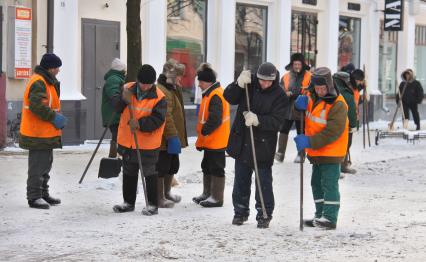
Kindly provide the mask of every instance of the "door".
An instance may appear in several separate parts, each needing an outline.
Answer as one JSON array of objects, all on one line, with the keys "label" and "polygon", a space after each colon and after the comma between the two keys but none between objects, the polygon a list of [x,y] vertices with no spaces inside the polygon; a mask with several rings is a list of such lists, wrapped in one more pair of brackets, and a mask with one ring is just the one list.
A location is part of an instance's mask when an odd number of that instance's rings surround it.
[{"label": "door", "polygon": [[[111,63],[114,58],[119,58],[120,52],[120,23],[116,22],[90,19],[82,19],[82,71],[83,93],[87,99],[87,110],[86,131],[87,129],[86,139],[92,140],[100,138],[104,129],[102,125],[101,103],[102,99],[102,88],[104,84],[104,75],[110,68]],[[108,136],[110,135],[108,131]]]},{"label": "door", "polygon": [[317,19],[317,15],[313,13],[300,12],[296,11],[292,11],[291,38],[291,54],[296,53],[301,53],[304,55],[306,63],[307,63],[312,67],[316,67],[317,43],[317,27],[318,23]]}]

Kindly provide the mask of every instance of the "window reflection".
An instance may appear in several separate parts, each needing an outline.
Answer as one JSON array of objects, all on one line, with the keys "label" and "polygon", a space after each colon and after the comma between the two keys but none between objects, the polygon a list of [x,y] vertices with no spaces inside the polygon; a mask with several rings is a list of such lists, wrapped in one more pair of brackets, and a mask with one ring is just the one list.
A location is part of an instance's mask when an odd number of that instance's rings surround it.
[{"label": "window reflection", "polygon": [[266,61],[266,37],[267,15],[267,7],[259,6],[254,6],[242,4],[237,4],[236,9],[235,41],[235,79],[239,75],[241,71],[245,69],[253,72],[257,70],[258,66],[262,63]]},{"label": "window reflection", "polygon": [[167,59],[172,58],[186,65],[186,70],[183,79],[183,89],[184,103],[188,104],[192,103],[194,99],[196,70],[201,63],[205,61],[206,45],[206,34],[207,0],[168,0],[167,3]]},{"label": "window reflection", "polygon": [[339,69],[348,64],[351,63],[356,67],[354,68],[360,68],[360,48],[361,26],[361,19],[357,18],[348,17],[340,16],[339,23],[339,37],[338,60],[338,67]]},{"label": "window reflection", "polygon": [[313,13],[309,13],[296,11],[292,11],[291,34],[291,54],[296,53],[302,53],[305,57],[305,61],[311,66],[311,70],[315,69],[316,64],[317,44],[317,15]]}]

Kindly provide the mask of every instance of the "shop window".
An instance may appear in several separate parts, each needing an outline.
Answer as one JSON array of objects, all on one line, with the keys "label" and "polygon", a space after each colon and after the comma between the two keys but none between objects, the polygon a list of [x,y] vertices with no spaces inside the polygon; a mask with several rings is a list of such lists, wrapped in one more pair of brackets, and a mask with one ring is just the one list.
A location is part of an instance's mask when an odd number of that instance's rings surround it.
[{"label": "shop window", "polygon": [[384,28],[383,21],[381,21],[381,27],[379,47],[379,88],[382,93],[386,95],[395,95],[397,83],[398,80],[396,76],[397,47],[398,37],[398,32],[394,31],[384,31],[383,28]]},{"label": "shop window", "polygon": [[291,48],[290,50],[291,54],[296,53],[302,53],[305,57],[305,61],[310,65],[312,69],[316,66],[317,42],[317,27],[318,23],[316,14],[294,11],[292,11],[291,32]]},{"label": "shop window", "polygon": [[338,68],[340,69],[350,63],[352,63],[356,68],[360,68],[360,49],[361,27],[361,19],[357,18],[350,17],[340,16],[339,21],[339,37],[338,60]]},{"label": "shop window", "polygon": [[266,44],[267,22],[267,7],[242,4],[237,4],[236,9],[235,41],[235,78],[239,75],[241,71],[245,69],[253,72],[257,70],[258,66],[262,63],[266,61]]},{"label": "shop window", "polygon": [[181,63],[185,64],[186,68],[185,74],[182,81],[183,87],[183,92],[184,104],[192,104],[194,100],[196,71],[200,64],[206,60],[206,41],[207,5],[207,0],[167,0],[167,18],[167,59],[171,58],[175,59]]},{"label": "shop window", "polygon": [[424,90],[426,91],[426,26],[422,26],[416,25],[415,34],[415,44],[414,69],[416,77],[417,80],[421,83]]}]

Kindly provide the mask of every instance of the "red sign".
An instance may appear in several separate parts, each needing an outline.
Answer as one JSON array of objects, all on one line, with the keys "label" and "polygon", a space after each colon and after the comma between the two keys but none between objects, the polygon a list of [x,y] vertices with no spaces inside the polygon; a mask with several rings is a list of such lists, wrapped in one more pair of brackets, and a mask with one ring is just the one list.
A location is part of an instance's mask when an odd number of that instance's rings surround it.
[{"label": "red sign", "polygon": [[15,68],[15,78],[18,79],[23,79],[30,78],[31,74],[31,68]]}]

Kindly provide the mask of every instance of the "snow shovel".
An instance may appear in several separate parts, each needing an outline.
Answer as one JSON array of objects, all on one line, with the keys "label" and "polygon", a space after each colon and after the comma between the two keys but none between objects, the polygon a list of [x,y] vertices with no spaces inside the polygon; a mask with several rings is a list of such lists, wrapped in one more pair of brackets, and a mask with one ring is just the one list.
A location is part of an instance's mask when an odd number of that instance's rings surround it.
[{"label": "snow shovel", "polygon": [[[303,190],[304,192],[303,184],[304,168],[303,170],[304,165],[305,155],[305,150],[301,150],[301,152],[299,152],[301,160],[300,158],[300,208],[299,206],[300,217],[299,230],[302,231],[303,231],[304,227],[303,214]],[[301,122],[300,120],[301,130],[302,134],[304,134],[304,123],[305,111],[302,111],[301,114]]]},{"label": "snow shovel", "polygon": [[[262,190],[262,189],[259,176],[257,163],[256,154],[254,143],[254,135],[252,126],[249,127],[250,132],[251,144],[253,158],[255,173],[256,184],[259,192],[259,197],[260,199],[263,216],[264,220],[268,218],[266,211]],[[245,84],[245,88],[247,107],[248,111],[250,111],[250,101],[248,91],[247,84]]]},{"label": "snow shovel", "polygon": [[[111,158],[106,159],[108,160],[104,160],[105,158],[104,157],[101,161],[100,169],[99,170],[98,177],[107,178],[113,177],[117,177],[121,170],[121,160],[117,158],[113,159]],[[79,181],[79,184],[81,184],[99,148],[99,147],[103,140],[109,127],[111,124],[117,112],[113,112],[113,113],[107,124],[97,145]],[[116,167],[113,169],[109,170],[110,167]],[[117,173],[117,169],[119,169],[118,171]]]}]

